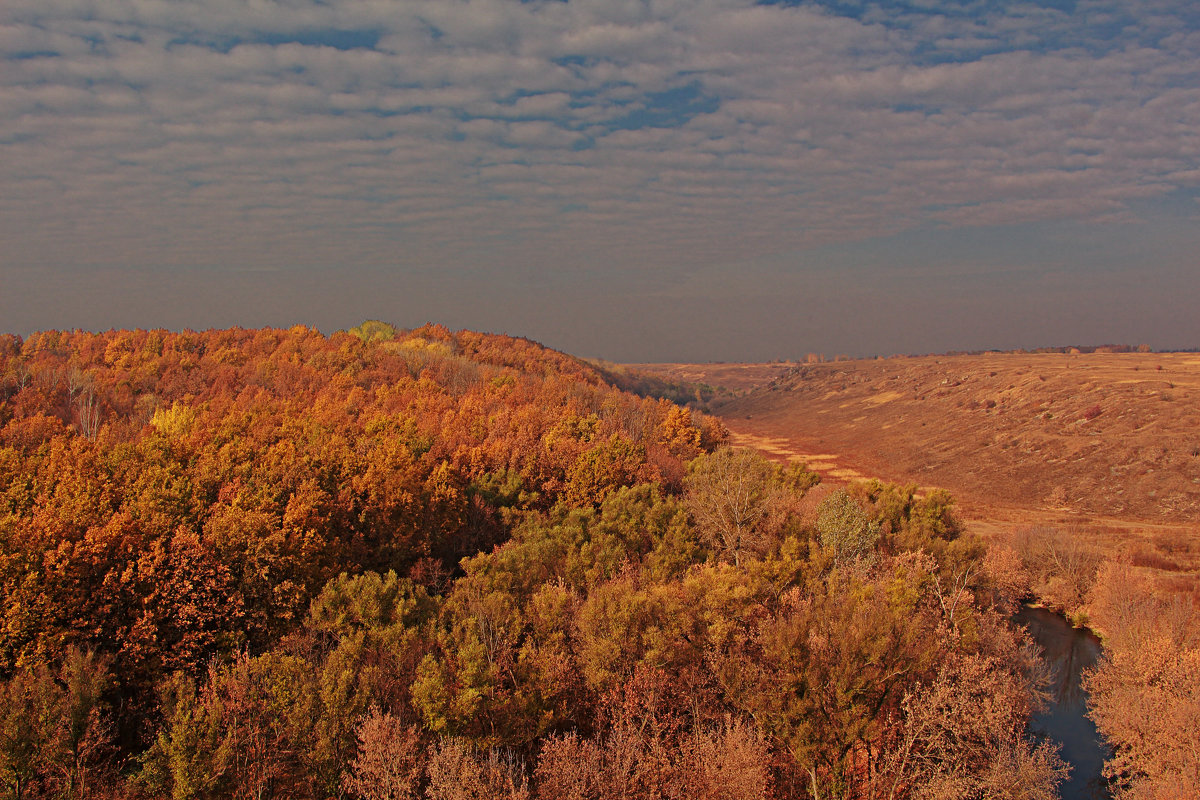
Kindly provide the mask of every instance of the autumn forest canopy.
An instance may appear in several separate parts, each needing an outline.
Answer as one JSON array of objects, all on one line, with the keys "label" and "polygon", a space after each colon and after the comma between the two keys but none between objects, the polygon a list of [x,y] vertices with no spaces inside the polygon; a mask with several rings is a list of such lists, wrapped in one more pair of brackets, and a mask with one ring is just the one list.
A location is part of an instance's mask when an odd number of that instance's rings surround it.
[{"label": "autumn forest canopy", "polygon": [[[721,422],[671,402],[623,392],[610,372],[523,339],[427,326],[409,331],[368,323],[328,337],[307,327],[278,330],[52,332],[0,338],[0,787],[7,797],[383,798],[1051,798],[1066,769],[1052,745],[1027,735],[1028,716],[1045,697],[1041,661],[1009,617],[1030,580],[962,528],[947,493],[869,482],[831,490],[801,466],[783,467],[729,445]],[[1188,649],[1170,639],[1156,664],[1186,684]],[[1131,783],[1148,774],[1131,748],[1119,768]],[[1131,648],[1166,639],[1147,628]],[[1122,597],[1109,597],[1110,614],[1123,613]],[[1109,694],[1133,691],[1117,676]]]}]

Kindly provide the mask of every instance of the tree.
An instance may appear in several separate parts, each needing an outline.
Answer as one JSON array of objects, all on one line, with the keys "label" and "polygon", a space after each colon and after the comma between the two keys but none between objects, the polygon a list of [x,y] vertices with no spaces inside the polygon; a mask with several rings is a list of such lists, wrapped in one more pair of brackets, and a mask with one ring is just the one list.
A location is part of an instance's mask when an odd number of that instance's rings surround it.
[{"label": "tree", "polygon": [[109,687],[108,658],[69,648],[57,672],[43,664],[19,672],[0,686],[0,768],[16,800],[37,787],[45,794],[57,792],[67,798],[86,797],[89,776],[104,756],[111,743],[109,722],[102,697]]},{"label": "tree", "polygon": [[1090,695],[1089,714],[1114,752],[1104,769],[1119,798],[1168,798],[1200,796],[1200,619],[1191,597],[1156,598],[1149,580],[1134,567],[1109,561],[1100,569],[1090,607],[1097,625],[1106,632],[1104,657],[1084,682]]},{"label": "tree", "polygon": [[708,455],[703,455],[691,462],[685,482],[687,507],[706,541],[739,566],[744,552],[761,552],[770,539],[772,506],[776,489],[774,468],[765,458],[750,450],[723,447]]}]

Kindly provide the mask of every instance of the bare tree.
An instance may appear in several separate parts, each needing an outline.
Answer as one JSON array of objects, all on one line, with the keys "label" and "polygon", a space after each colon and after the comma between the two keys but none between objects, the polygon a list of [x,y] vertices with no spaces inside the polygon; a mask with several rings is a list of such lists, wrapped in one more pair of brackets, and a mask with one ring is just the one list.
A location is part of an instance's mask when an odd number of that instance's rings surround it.
[{"label": "bare tree", "polygon": [[930,685],[918,685],[904,697],[896,736],[880,754],[867,795],[892,800],[955,800],[968,797],[984,800],[1053,800],[1058,797],[1057,786],[1065,779],[1068,769],[1050,743],[1035,743],[1024,735],[1029,697],[1017,674],[998,668],[984,656],[962,656],[944,665]]},{"label": "bare tree", "polygon": [[423,756],[418,729],[414,726],[405,725],[393,715],[382,712],[374,706],[358,727],[359,748],[357,757],[350,766],[350,772],[344,777],[343,788],[364,800],[415,800],[419,795]]},{"label": "bare tree", "polygon": [[446,739],[441,741],[433,751],[428,764],[429,784],[426,791],[427,800],[530,800],[531,796],[523,762],[511,753],[494,749],[476,751],[460,740]]},{"label": "bare tree", "polygon": [[101,418],[100,407],[94,391],[89,387],[82,390],[75,399],[75,405],[77,413],[80,433],[88,439],[93,439],[99,431]]},{"label": "bare tree", "polygon": [[771,514],[776,486],[774,467],[760,455],[748,449],[732,449],[726,447],[698,458],[691,463],[686,481],[686,504],[703,538],[739,566],[743,552],[760,550],[769,538]]}]

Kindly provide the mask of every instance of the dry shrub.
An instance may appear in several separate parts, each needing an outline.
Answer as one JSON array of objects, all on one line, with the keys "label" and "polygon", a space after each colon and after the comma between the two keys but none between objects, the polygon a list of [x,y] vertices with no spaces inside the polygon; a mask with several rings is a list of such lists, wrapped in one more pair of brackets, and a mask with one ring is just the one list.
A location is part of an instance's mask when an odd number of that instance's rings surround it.
[{"label": "dry shrub", "polygon": [[1104,770],[1116,789],[1117,798],[1179,798],[1200,796],[1200,699],[1200,616],[1191,597],[1177,595],[1166,600],[1154,595],[1151,581],[1133,565],[1107,562],[1101,569],[1092,601],[1093,615],[1107,633],[1105,657],[1086,681],[1090,697],[1090,715],[1114,751]]},{"label": "dry shrub", "polygon": [[414,800],[418,797],[423,757],[418,728],[406,725],[393,715],[382,712],[374,706],[358,728],[359,751],[342,783],[346,791],[365,800]]},{"label": "dry shrub", "polygon": [[767,794],[770,778],[770,751],[760,732],[745,720],[727,720],[720,728],[700,730],[683,748],[683,767],[681,800],[759,800]]},{"label": "dry shrub", "polygon": [[1053,528],[1036,527],[1022,529],[1013,534],[1007,543],[1020,557],[1023,567],[1029,574],[1031,592],[1051,606],[1073,613],[1083,606],[1092,588],[1101,559],[1100,551],[1087,541],[1083,532],[1078,530],[1063,531]]},{"label": "dry shrub", "polygon": [[[419,727],[405,724],[396,717],[373,708],[358,728],[359,752],[343,782],[343,788],[349,793],[365,800],[416,800],[423,797],[429,800],[529,800],[530,794],[523,764],[510,754],[496,750],[478,751],[458,739],[442,740],[428,752],[422,747]],[[427,775],[427,787],[421,792],[422,777]]]},{"label": "dry shrub", "polygon": [[1156,624],[1159,608],[1151,592],[1151,586],[1144,573],[1131,564],[1112,561],[1103,564],[1098,571],[1089,604],[1089,616],[1095,628],[1104,633],[1109,647],[1126,648],[1136,648],[1150,633]]},{"label": "dry shrub", "polygon": [[1173,574],[1157,577],[1156,583],[1162,593],[1168,595],[1189,596],[1195,603],[1200,604],[1200,576],[1193,574]]},{"label": "dry shrub", "polygon": [[1172,572],[1182,571],[1186,568],[1173,559],[1144,542],[1139,542],[1131,546],[1128,555],[1129,561],[1134,566]]},{"label": "dry shrub", "polygon": [[461,740],[449,739],[441,742],[432,754],[428,764],[429,785],[425,796],[430,800],[528,800],[531,796],[523,763],[510,753],[492,749],[482,752],[474,750]]},{"label": "dry shrub", "polygon": [[820,507],[826,498],[836,490],[834,486],[827,484],[817,484],[796,501],[795,508],[796,519],[805,527],[810,528],[815,526]]},{"label": "dry shrub", "polygon": [[1200,740],[1200,647],[1181,648],[1166,635],[1158,635],[1146,641],[1136,650],[1114,650],[1089,681],[1091,715],[1115,753],[1106,766],[1106,773],[1118,788],[1117,796],[1121,798],[1179,798],[1200,796],[1200,754],[1195,746]]},{"label": "dry shrub", "polygon": [[1031,593],[1032,578],[1020,554],[1012,547],[1006,544],[997,543],[988,548],[984,561],[984,568],[993,589],[995,604],[999,607],[1015,612],[1017,604]]},{"label": "dry shrub", "polygon": [[1164,532],[1156,534],[1151,539],[1154,547],[1160,551],[1175,556],[1193,554],[1197,552],[1194,540],[1177,534]]},{"label": "dry shrub", "polygon": [[600,800],[656,797],[665,800],[758,800],[766,795],[771,770],[771,755],[766,740],[747,719],[697,717],[700,709],[714,707],[715,697],[705,697],[706,689],[696,681],[696,676],[640,667],[626,683],[609,693],[601,703],[594,737],[584,738],[575,733],[550,738],[543,746],[536,772],[537,796],[546,800]]},{"label": "dry shrub", "polygon": [[1049,743],[1033,744],[1024,735],[1029,696],[1018,675],[1000,668],[990,656],[963,656],[946,663],[929,686],[919,686],[907,694],[902,705],[903,726],[896,740],[880,754],[878,769],[867,796],[948,800],[967,797],[993,800],[1051,800],[1058,797],[1057,786],[1066,777],[1067,767]]},{"label": "dry shrub", "polygon": [[629,786],[633,770],[633,756],[627,739],[613,738],[601,741],[580,738],[576,733],[551,738],[544,746],[536,771],[539,800],[598,800],[610,797],[621,797]]},{"label": "dry shrub", "polygon": [[583,739],[574,733],[550,739],[543,749],[536,773],[539,800],[608,800],[612,798],[658,797],[664,800],[763,800],[769,788],[771,755],[763,736],[747,721],[726,719],[719,727],[700,726],[674,741],[647,734],[646,730],[624,724],[599,739]]}]

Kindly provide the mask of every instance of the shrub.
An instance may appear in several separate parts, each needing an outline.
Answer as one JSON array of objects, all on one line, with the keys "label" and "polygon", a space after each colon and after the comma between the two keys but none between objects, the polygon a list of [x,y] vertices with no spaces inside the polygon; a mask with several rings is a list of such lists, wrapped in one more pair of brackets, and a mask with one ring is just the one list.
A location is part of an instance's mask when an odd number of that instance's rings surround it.
[{"label": "shrub", "polygon": [[836,558],[856,558],[870,552],[879,536],[879,529],[859,504],[844,490],[837,490],[824,499],[818,510],[816,525],[822,545],[833,550]]}]

